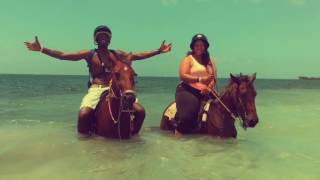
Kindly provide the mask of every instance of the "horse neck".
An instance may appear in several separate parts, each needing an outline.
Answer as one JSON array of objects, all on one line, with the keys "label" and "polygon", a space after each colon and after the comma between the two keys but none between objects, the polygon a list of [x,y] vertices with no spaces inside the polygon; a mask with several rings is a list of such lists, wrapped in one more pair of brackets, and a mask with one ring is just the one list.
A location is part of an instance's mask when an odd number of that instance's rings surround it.
[{"label": "horse neck", "polygon": [[110,90],[112,94],[113,92],[113,96],[120,97],[121,96],[120,89],[116,83],[116,81],[113,77],[111,80]]},{"label": "horse neck", "polygon": [[[236,105],[237,101],[236,103],[234,96],[235,90],[232,84],[230,84],[221,95],[220,98],[221,100],[227,108],[229,108],[230,111],[235,115],[237,115],[236,110]],[[220,105],[223,109],[225,109],[221,106],[223,105]]]},{"label": "horse neck", "polygon": [[111,107],[117,107],[117,109],[120,105],[120,93],[121,95],[119,87],[117,86],[113,78],[112,81],[112,82],[110,86],[109,100],[111,105],[113,106]]}]

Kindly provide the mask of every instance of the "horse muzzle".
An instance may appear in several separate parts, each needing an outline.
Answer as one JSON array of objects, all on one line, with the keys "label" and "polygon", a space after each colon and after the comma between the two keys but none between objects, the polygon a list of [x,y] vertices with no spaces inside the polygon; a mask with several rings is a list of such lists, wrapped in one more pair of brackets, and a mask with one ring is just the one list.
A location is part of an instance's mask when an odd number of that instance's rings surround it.
[{"label": "horse muzzle", "polygon": [[249,115],[247,118],[247,119],[246,123],[245,123],[247,127],[252,128],[253,128],[258,124],[259,120],[257,116]]},{"label": "horse muzzle", "polygon": [[136,96],[134,91],[132,90],[128,90],[124,92],[124,98],[125,102],[129,105],[132,105],[136,100]]}]

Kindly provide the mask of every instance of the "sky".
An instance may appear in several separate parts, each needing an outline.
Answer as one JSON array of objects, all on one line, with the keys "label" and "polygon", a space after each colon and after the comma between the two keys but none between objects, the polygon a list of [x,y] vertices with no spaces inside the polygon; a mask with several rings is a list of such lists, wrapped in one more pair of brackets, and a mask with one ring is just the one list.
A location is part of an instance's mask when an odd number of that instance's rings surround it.
[{"label": "sky", "polygon": [[93,29],[99,25],[106,25],[110,27],[113,35],[110,48],[122,50],[128,52],[138,52],[158,49],[163,40],[173,44],[172,52],[133,63],[134,67],[139,76],[178,76],[179,65],[189,49],[189,44],[193,34],[202,33],[208,37],[210,44],[209,52],[216,64],[219,78],[228,77],[230,73],[237,74],[241,72],[247,74],[256,72],[258,78],[275,79],[295,79],[299,76],[320,76],[320,1],[316,0],[138,0],[132,1],[126,0],[80,0],[76,1],[58,0],[31,0],[27,1],[15,0],[2,0],[0,10],[1,27],[0,32],[0,74],[52,74],[75,75],[87,75],[88,71],[85,61],[74,62],[60,61],[40,53],[28,51],[24,45],[23,41],[33,41],[36,34],[39,38],[40,43],[45,47],[66,52],[71,52],[94,48],[93,37]]}]

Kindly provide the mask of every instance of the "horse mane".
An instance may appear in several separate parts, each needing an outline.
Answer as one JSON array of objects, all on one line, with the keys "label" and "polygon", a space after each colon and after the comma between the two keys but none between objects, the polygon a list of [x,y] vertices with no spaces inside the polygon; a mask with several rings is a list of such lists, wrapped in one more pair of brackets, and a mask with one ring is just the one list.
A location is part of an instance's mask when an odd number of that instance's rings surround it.
[{"label": "horse mane", "polygon": [[136,74],[135,71],[132,66],[132,63],[124,60],[119,60],[119,59],[115,62],[117,63],[113,66],[115,67],[118,63],[126,66],[133,71],[134,74]]},{"label": "horse mane", "polygon": [[[229,94],[234,97],[235,97],[237,90],[239,84],[238,83],[233,81],[231,77],[229,80],[229,82],[223,89],[219,95],[221,97],[227,95],[225,94]],[[240,75],[233,76],[240,82],[249,82],[250,80],[250,76],[248,75],[242,75],[242,73],[238,74]]]}]

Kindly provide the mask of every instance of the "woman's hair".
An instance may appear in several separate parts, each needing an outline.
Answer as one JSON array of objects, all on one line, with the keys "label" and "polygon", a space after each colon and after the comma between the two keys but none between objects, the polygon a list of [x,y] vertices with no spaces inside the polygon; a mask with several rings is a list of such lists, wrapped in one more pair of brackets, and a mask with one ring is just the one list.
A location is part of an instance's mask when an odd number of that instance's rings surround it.
[{"label": "woman's hair", "polygon": [[[202,58],[201,64],[207,66],[209,64],[210,60],[210,52],[209,54],[208,49],[206,49],[204,53],[202,55],[201,60]],[[187,53],[187,57],[189,55],[193,55],[194,54],[193,51],[188,51]]]},{"label": "woman's hair", "polygon": [[192,51],[190,51],[186,54],[189,55],[193,55],[194,44],[197,43],[195,42],[201,40],[202,41],[204,46],[205,46],[205,51],[202,55],[201,60],[201,64],[205,65],[206,67],[209,64],[210,60],[210,55],[208,51],[208,49],[210,45],[207,38],[204,34],[199,33],[199,34],[194,35],[192,38],[190,45],[190,47]]}]

